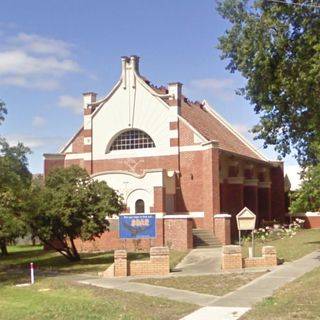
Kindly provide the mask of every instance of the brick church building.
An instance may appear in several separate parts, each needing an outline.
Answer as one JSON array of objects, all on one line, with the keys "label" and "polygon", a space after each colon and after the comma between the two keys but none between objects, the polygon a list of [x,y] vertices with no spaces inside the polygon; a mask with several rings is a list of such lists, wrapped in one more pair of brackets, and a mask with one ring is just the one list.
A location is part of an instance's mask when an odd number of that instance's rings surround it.
[{"label": "brick church building", "polygon": [[[228,242],[229,222],[231,226],[231,237],[237,235],[235,215],[245,206],[257,214],[258,224],[265,220],[283,220],[285,211],[283,162],[268,160],[251,145],[228,123],[211,108],[207,102],[193,102],[184,96],[181,82],[169,83],[167,87],[157,87],[139,73],[139,56],[122,57],[122,70],[120,79],[108,94],[99,100],[94,92],[83,93],[83,126],[57,154],[45,154],[44,167],[45,175],[53,168],[77,165],[86,169],[93,179],[106,181],[108,185],[122,194],[128,213],[157,213],[157,237],[152,243],[158,245],[168,244],[177,249],[190,248],[194,246],[192,232],[202,231],[210,238],[215,236],[223,243]],[[117,218],[115,217],[108,232],[90,243],[79,242],[80,250],[104,250],[122,247],[124,242],[118,239]],[[232,215],[230,219],[224,213]]]}]

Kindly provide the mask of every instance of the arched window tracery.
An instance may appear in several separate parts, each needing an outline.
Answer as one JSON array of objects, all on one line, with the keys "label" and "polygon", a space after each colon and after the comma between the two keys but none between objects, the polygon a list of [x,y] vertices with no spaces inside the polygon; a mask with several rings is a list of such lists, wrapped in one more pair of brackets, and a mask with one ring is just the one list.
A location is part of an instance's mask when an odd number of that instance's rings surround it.
[{"label": "arched window tracery", "polygon": [[110,148],[110,151],[117,150],[142,149],[143,148],[154,148],[155,144],[151,137],[148,134],[141,130],[135,129],[131,129],[133,130],[128,130],[118,135],[113,142]]}]

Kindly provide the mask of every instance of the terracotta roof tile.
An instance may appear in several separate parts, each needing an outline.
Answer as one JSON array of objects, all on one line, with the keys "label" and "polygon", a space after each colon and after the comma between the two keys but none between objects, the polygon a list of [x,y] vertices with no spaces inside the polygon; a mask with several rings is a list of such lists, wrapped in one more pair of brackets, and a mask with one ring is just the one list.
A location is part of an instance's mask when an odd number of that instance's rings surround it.
[{"label": "terracotta roof tile", "polygon": [[198,102],[191,102],[187,99],[183,99],[181,106],[181,116],[186,120],[201,134],[208,140],[217,140],[219,143],[219,148],[223,150],[229,151],[235,153],[245,156],[261,160],[265,160],[261,157],[250,148],[234,133],[225,125],[218,119],[208,112],[204,106]]},{"label": "terracotta roof tile", "polygon": [[[219,142],[219,148],[223,150],[231,152],[248,157],[265,161],[265,159],[254,151],[245,143],[231,130],[225,124],[212,114],[206,110],[206,108],[198,101],[191,102],[187,97],[183,96],[181,104],[181,116],[203,136],[209,140],[215,140]],[[143,77],[143,80],[155,91],[159,94],[164,94],[168,93],[167,89],[163,86],[158,87],[151,83],[147,78]],[[169,103],[168,98],[162,98],[168,105]]]}]

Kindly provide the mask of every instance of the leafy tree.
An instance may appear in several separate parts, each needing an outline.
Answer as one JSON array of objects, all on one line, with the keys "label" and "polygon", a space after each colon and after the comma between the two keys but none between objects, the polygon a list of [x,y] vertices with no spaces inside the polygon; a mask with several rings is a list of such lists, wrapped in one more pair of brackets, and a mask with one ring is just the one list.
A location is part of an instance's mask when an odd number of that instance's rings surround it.
[{"label": "leafy tree", "polygon": [[293,196],[292,203],[290,208],[292,212],[298,213],[310,211],[320,211],[320,164],[309,168],[304,172],[301,188],[294,193]]},{"label": "leafy tree", "polygon": [[0,98],[0,124],[4,121],[4,117],[7,113],[7,109],[5,108],[5,104]]},{"label": "leafy tree", "polygon": [[238,91],[254,105],[255,112],[260,115],[260,122],[253,129],[257,139],[264,139],[264,145],[274,145],[281,156],[285,156],[295,149],[298,161],[303,166],[314,165],[318,163],[317,149],[320,144],[320,12],[319,8],[304,5],[311,2],[306,0],[299,1],[300,6],[292,5],[291,1],[283,0],[287,3],[277,3],[266,0],[257,0],[253,2],[246,0],[223,0],[218,3],[217,9],[221,16],[229,21],[231,25],[225,33],[219,40],[219,48],[222,53],[222,59],[228,59],[227,69],[232,73],[238,71],[247,79],[246,86]]},{"label": "leafy tree", "polygon": [[33,234],[37,236],[46,244],[60,253],[68,259],[72,261],[81,260],[75,244],[75,240],[79,238],[83,240],[92,240],[97,237],[107,230],[109,223],[106,217],[119,213],[122,209],[122,204],[121,199],[114,190],[108,187],[106,183],[92,180],[85,170],[77,166],[72,166],[67,168],[59,168],[51,172],[46,178],[44,188],[39,185],[33,185],[30,198],[30,209],[26,218],[28,224],[31,228]]},{"label": "leafy tree", "polygon": [[28,163],[27,159],[27,155],[31,151],[21,143],[16,146],[12,147],[2,138],[0,141],[0,246],[2,255],[8,254],[7,249],[8,242],[12,241],[19,236],[24,235],[26,229],[22,219],[22,215],[25,209],[26,190],[29,188],[31,181],[31,175],[27,167]]}]

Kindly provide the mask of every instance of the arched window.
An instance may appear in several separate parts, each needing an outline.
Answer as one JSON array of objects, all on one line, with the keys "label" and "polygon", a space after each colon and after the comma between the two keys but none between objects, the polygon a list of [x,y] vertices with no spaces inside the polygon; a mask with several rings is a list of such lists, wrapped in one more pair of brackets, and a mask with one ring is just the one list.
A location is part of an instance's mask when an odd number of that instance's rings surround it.
[{"label": "arched window", "polygon": [[142,199],[138,199],[135,203],[135,213],[143,213],[145,212],[145,208],[144,201]]},{"label": "arched window", "polygon": [[145,148],[151,148],[155,147],[154,141],[153,141],[149,135],[144,132],[140,130],[134,129],[123,132],[113,141],[109,151],[116,150],[138,149]]}]

